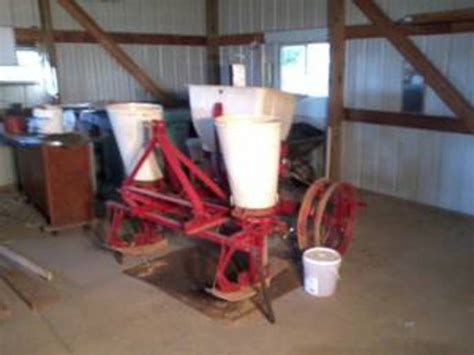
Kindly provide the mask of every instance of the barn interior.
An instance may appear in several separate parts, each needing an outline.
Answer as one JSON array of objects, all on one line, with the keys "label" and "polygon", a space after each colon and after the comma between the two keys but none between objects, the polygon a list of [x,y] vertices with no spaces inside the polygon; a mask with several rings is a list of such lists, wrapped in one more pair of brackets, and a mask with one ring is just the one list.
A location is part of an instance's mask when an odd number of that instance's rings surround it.
[{"label": "barn interior", "polygon": [[23,354],[472,354],[474,350],[474,82],[474,3],[465,0],[0,0],[0,354]]}]

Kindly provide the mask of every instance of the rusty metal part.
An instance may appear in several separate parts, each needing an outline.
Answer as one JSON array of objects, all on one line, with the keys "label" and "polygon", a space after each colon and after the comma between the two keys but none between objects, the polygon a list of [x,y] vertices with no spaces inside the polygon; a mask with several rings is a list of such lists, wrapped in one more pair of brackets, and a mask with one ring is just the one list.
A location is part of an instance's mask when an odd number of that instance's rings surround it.
[{"label": "rusty metal part", "polygon": [[273,206],[273,207],[261,209],[248,209],[237,207],[234,208],[232,212],[232,216],[241,219],[260,217],[265,217],[273,215],[276,213],[276,206]]},{"label": "rusty metal part", "polygon": [[297,225],[297,235],[298,245],[301,251],[302,250],[314,245],[315,237],[315,233],[314,218],[316,213],[317,205],[322,195],[331,184],[330,179],[322,178],[315,181],[307,190],[304,197],[298,214]]},{"label": "rusty metal part", "polygon": [[229,302],[238,302],[246,300],[251,298],[256,295],[256,291],[254,287],[249,286],[245,286],[235,291],[228,292],[224,292],[215,287],[210,288],[206,288],[205,291],[217,298],[219,298]]},{"label": "rusty metal part", "polygon": [[347,183],[339,182],[335,182],[326,190],[320,199],[316,212],[314,226],[315,224],[315,246],[325,246],[336,250],[341,254],[345,253],[353,237],[353,229],[355,221],[355,215],[357,204],[356,192],[353,186]]},{"label": "rusty metal part", "polygon": [[166,250],[168,246],[168,242],[165,238],[159,241],[152,244],[139,245],[135,246],[134,245],[123,247],[110,247],[109,249],[120,253],[125,256],[132,257],[141,257],[148,256],[161,251]]},{"label": "rusty metal part", "polygon": [[298,245],[301,251],[314,246],[324,246],[332,248],[342,253],[346,251],[353,236],[353,229],[357,204],[355,189],[350,184],[339,182],[334,182],[323,178],[314,182],[307,191],[303,200],[298,217],[297,230]]}]

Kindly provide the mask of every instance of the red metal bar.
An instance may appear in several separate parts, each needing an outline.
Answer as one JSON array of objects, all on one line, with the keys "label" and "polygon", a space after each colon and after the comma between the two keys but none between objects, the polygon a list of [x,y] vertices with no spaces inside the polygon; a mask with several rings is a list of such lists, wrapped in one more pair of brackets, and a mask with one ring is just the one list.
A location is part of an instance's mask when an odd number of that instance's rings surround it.
[{"label": "red metal bar", "polygon": [[211,179],[201,170],[185,155],[180,151],[177,148],[173,147],[178,158],[191,172],[194,175],[198,178],[218,197],[227,202],[228,198],[226,193]]},{"label": "red metal bar", "polygon": [[181,168],[179,159],[175,154],[177,150],[169,140],[166,133],[166,127],[164,121],[154,121],[152,124],[153,130],[153,134],[156,139],[169,166],[169,167],[176,176],[180,183],[183,189],[193,206],[193,211],[196,216],[205,215],[204,206],[201,198],[194,188],[188,177]]},{"label": "red metal bar", "polygon": [[184,232],[192,236],[209,229],[217,227],[222,225],[231,219],[228,216],[218,215],[216,216],[208,217],[201,219],[197,218],[185,223],[184,228]]},{"label": "red metal bar", "polygon": [[[135,193],[144,195],[148,197],[157,199],[173,203],[181,206],[188,207],[192,208],[192,204],[188,201],[178,196],[169,193],[165,194],[160,192],[155,191],[151,191],[146,189],[133,186],[128,186],[130,187],[126,187],[127,190]],[[207,207],[214,209],[217,211],[227,212],[230,210],[229,207],[224,206],[205,201],[202,203]]]},{"label": "red metal bar", "polygon": [[126,178],[123,184],[125,186],[131,185],[133,182],[139,170],[145,161],[148,157],[153,151],[154,150],[157,143],[155,139],[153,137],[150,142],[147,144],[146,148],[142,154],[132,170],[132,171]]}]

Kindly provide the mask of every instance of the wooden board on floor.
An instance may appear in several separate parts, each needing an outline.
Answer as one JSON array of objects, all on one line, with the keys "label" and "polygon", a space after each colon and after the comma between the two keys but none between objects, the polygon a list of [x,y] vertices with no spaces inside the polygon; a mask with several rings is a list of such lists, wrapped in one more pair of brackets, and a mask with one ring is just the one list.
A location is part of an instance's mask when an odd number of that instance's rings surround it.
[{"label": "wooden board on floor", "polygon": [[8,319],[11,315],[11,312],[8,306],[7,306],[3,303],[0,302],[0,320],[4,320]]},{"label": "wooden board on floor", "polygon": [[17,269],[0,266],[0,276],[10,287],[32,310],[39,311],[45,310],[48,307],[56,303],[60,300],[59,292],[47,281],[42,280],[35,276],[31,275],[26,272]]},{"label": "wooden board on floor", "polygon": [[[239,302],[228,302],[218,299],[207,293],[204,289],[212,284],[215,265],[215,255],[207,249],[195,247],[183,249],[170,253],[163,257],[155,260],[148,264],[143,264],[124,271],[128,275],[135,277],[153,285],[192,308],[213,319],[228,321],[236,321],[253,313],[261,308],[261,296],[257,295],[251,299]],[[283,271],[273,278],[269,291],[272,301],[288,293],[301,285],[298,271],[286,260],[279,258],[271,258],[272,263],[279,264],[276,268],[281,270],[284,263]]]},{"label": "wooden board on floor", "polygon": [[9,298],[8,296],[11,292],[7,284],[0,278],[0,321],[9,319],[12,313],[12,312],[9,306],[10,306]]},{"label": "wooden board on floor", "polygon": [[11,311],[9,307],[7,306],[4,298],[0,289],[0,320],[4,320],[8,319],[11,315]]}]

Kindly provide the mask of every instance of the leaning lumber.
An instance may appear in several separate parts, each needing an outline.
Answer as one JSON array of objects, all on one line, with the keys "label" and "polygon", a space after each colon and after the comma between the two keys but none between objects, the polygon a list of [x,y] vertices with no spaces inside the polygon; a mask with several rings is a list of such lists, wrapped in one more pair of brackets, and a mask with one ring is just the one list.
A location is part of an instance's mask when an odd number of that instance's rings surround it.
[{"label": "leaning lumber", "polygon": [[53,274],[51,271],[47,270],[33,262],[25,257],[10,249],[4,246],[0,246],[0,256],[32,272],[49,281],[53,280]]}]

